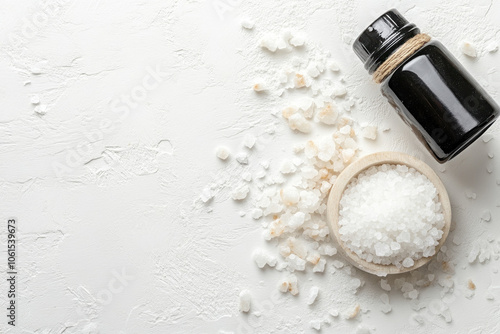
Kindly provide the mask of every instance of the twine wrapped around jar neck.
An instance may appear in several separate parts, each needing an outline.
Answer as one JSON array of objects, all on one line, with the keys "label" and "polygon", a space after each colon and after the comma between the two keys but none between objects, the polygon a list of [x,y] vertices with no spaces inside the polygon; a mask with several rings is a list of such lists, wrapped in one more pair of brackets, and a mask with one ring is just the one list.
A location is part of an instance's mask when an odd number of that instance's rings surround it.
[{"label": "twine wrapped around jar neck", "polygon": [[409,40],[403,45],[395,52],[381,65],[378,68],[374,73],[373,76],[374,81],[379,84],[383,81],[404,61],[411,56],[416,52],[423,46],[431,40],[430,36],[426,34],[418,34]]}]

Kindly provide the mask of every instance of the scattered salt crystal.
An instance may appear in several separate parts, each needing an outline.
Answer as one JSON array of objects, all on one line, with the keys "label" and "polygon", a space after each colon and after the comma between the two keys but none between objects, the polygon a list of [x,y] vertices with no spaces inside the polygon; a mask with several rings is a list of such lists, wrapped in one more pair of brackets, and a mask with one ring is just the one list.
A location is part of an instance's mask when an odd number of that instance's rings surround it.
[{"label": "scattered salt crystal", "polygon": [[257,208],[256,208],[252,210],[252,218],[256,220],[261,218],[263,214],[263,211],[261,209]]},{"label": "scattered salt crystal", "polygon": [[299,47],[304,45],[306,40],[306,35],[302,33],[298,33],[292,37],[289,41],[290,44],[295,47]]},{"label": "scattered salt crystal", "polygon": [[230,153],[229,149],[228,148],[223,146],[220,146],[216,148],[216,155],[219,159],[224,160],[225,160],[229,157]]},{"label": "scattered salt crystal", "polygon": [[244,139],[243,144],[246,147],[250,149],[252,149],[254,146],[256,142],[256,137],[250,134],[247,134]]},{"label": "scattered salt crystal", "polygon": [[482,138],[483,142],[486,143],[490,142],[494,137],[492,134],[485,134]]},{"label": "scattered salt crystal", "polygon": [[406,268],[412,267],[414,264],[414,260],[411,258],[405,258],[405,259],[402,264]]},{"label": "scattered salt crystal", "polygon": [[409,298],[411,299],[415,299],[417,298],[419,294],[418,290],[414,290],[416,289],[413,290],[408,293]]},{"label": "scattered salt crystal", "polygon": [[371,330],[367,327],[363,325],[358,325],[356,332],[356,334],[370,334],[371,332]]},{"label": "scattered salt crystal", "polygon": [[337,84],[333,87],[332,96],[335,97],[342,97],[346,95],[347,94],[347,90],[346,90],[345,86],[338,84]]},{"label": "scattered salt crystal", "polygon": [[486,222],[490,222],[492,217],[491,216],[491,212],[492,211],[487,210],[483,211],[483,212],[481,216],[481,220]]},{"label": "scattered salt crystal", "polygon": [[246,313],[250,311],[251,305],[251,294],[249,290],[242,290],[239,295],[239,310]]},{"label": "scattered salt crystal", "polygon": [[249,188],[248,185],[244,184],[239,186],[234,189],[233,190],[231,194],[232,199],[237,201],[242,200],[246,198],[249,192]]},{"label": "scattered salt crystal", "polygon": [[390,284],[388,284],[387,280],[383,279],[381,279],[380,284],[382,289],[386,291],[391,291],[391,287]]},{"label": "scattered salt crystal", "polygon": [[314,286],[310,289],[308,299],[307,298],[307,303],[308,305],[312,305],[316,300],[319,292],[319,288],[316,286]]},{"label": "scattered salt crystal", "polygon": [[296,167],[294,163],[293,162],[289,160],[284,160],[286,161],[283,161],[281,166],[280,171],[282,174],[290,174],[295,172],[296,171]]},{"label": "scattered salt crystal", "polygon": [[299,202],[300,198],[300,194],[296,187],[291,186],[287,186],[289,187],[284,188],[281,193],[283,203],[288,206],[293,205]]},{"label": "scattered salt crystal", "polygon": [[361,309],[359,304],[356,304],[347,311],[345,315],[345,319],[350,320],[356,318],[360,311],[360,309]]},{"label": "scattered salt crystal", "polygon": [[375,126],[367,126],[363,128],[361,133],[362,137],[367,138],[365,139],[376,140],[377,138],[377,127]]},{"label": "scattered salt crystal", "polygon": [[247,171],[248,172],[244,172],[242,175],[242,179],[248,182],[250,182],[252,179],[252,175],[251,173]]},{"label": "scattered salt crystal", "polygon": [[277,262],[277,258],[274,256],[263,250],[259,249],[258,249],[253,252],[253,258],[259,268],[263,268],[267,265],[271,267],[275,266]]},{"label": "scattered salt crystal", "polygon": [[244,18],[241,22],[241,26],[246,29],[251,30],[254,28],[255,23],[251,20],[247,18]]},{"label": "scattered salt crystal", "polygon": [[319,77],[320,73],[316,65],[314,64],[310,64],[307,68],[306,70],[308,75],[313,78]]},{"label": "scattered salt crystal", "polygon": [[248,154],[244,152],[241,152],[236,155],[236,159],[238,163],[246,165],[247,163],[248,165]]},{"label": "scattered salt crystal", "polygon": [[299,293],[298,288],[298,281],[296,276],[292,274],[287,277],[281,281],[279,283],[278,287],[280,291],[284,293],[289,292],[293,295],[297,295]]},{"label": "scattered salt crystal", "polygon": [[321,330],[321,324],[323,322],[319,319],[313,319],[315,320],[311,320],[309,323],[311,327],[312,328],[318,331]]},{"label": "scattered salt crystal", "polygon": [[335,268],[340,269],[344,267],[344,263],[338,260],[334,260],[333,263],[332,263]]},{"label": "scattered salt crystal", "polygon": [[260,163],[260,164],[264,169],[268,169],[270,166],[270,162],[267,160],[262,160]]},{"label": "scattered salt crystal", "polygon": [[40,115],[45,115],[47,111],[47,106],[43,104],[39,105],[37,105],[34,109],[35,113],[39,114]]},{"label": "scattered salt crystal", "polygon": [[337,62],[333,60],[332,60],[330,61],[329,61],[327,66],[332,72],[336,72],[340,71],[340,68]]},{"label": "scattered salt crystal", "polygon": [[498,43],[496,41],[492,41],[486,46],[486,50],[491,53],[494,53],[498,51],[499,47]]},{"label": "scattered salt crystal", "polygon": [[33,95],[32,95],[30,99],[31,104],[36,105],[40,103],[40,99],[39,95],[35,95],[37,94]]},{"label": "scattered salt crystal", "polygon": [[461,52],[467,56],[472,58],[476,58],[478,56],[476,47],[475,46],[475,45],[470,42],[466,41],[462,41],[460,47]]},{"label": "scattered salt crystal", "polygon": [[318,121],[328,125],[332,125],[335,124],[338,118],[338,106],[332,102],[333,103],[327,103],[324,108],[321,109],[316,116]]},{"label": "scattered salt crystal", "polygon": [[203,189],[201,194],[200,196],[200,200],[201,198],[202,202],[206,203],[211,200],[214,196],[211,189],[207,187]]},{"label": "scattered salt crystal", "polygon": [[313,272],[324,272],[324,271],[326,264],[326,260],[324,259],[320,259],[318,263],[313,267]]},{"label": "scattered salt crystal", "polygon": [[297,113],[289,117],[289,125],[292,130],[297,130],[304,133],[310,133],[312,130],[312,126],[310,123],[303,115]]},{"label": "scattered salt crystal", "polygon": [[298,73],[296,74],[295,74],[293,82],[294,82],[294,87],[297,88],[302,88],[306,86],[307,84],[306,80],[303,74]]},{"label": "scattered salt crystal", "polygon": [[267,85],[262,81],[258,80],[253,84],[252,89],[256,92],[262,92],[267,90]]},{"label": "scattered salt crystal", "polygon": [[452,241],[456,246],[457,244],[457,246],[461,244],[462,242],[461,238],[457,235],[455,235]]},{"label": "scattered salt crystal", "polygon": [[338,317],[339,315],[339,314],[338,310],[332,309],[329,311],[329,314],[333,317]]},{"label": "scattered salt crystal", "polygon": [[468,199],[474,199],[474,201],[477,197],[477,194],[471,191],[467,190],[466,189],[465,194]]}]

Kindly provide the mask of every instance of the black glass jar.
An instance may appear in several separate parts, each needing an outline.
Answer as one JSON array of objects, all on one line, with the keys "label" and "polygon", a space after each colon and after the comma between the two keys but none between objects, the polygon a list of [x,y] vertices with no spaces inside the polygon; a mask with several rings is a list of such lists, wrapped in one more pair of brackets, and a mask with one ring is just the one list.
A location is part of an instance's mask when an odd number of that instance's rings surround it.
[{"label": "black glass jar", "polygon": [[[392,69],[381,83],[381,91],[421,141],[425,144],[436,159],[442,163],[450,160],[481,136],[494,122],[499,116],[499,107],[491,97],[444,46],[437,41],[430,40]],[[410,23],[396,10],[391,10],[380,17],[373,23],[358,37],[353,46],[354,51],[364,64],[369,73],[372,74],[402,47],[408,47],[408,42],[421,32],[415,25]]]}]

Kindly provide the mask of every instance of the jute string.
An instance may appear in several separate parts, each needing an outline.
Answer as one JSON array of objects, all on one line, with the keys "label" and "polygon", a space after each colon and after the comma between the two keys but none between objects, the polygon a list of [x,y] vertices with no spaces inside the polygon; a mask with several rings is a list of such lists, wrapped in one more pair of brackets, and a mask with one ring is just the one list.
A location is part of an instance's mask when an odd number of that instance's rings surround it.
[{"label": "jute string", "polygon": [[418,34],[409,40],[388,58],[373,74],[373,78],[376,83],[380,83],[390,75],[394,69],[400,65],[404,61],[411,56],[416,52],[423,46],[431,40],[430,36],[426,34]]}]

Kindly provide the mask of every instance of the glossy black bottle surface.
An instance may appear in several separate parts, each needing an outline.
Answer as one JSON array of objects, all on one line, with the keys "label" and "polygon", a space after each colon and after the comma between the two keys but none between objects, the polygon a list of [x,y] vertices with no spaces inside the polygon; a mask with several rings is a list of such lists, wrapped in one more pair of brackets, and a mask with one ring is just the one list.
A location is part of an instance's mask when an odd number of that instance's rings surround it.
[{"label": "glossy black bottle surface", "polygon": [[[430,41],[396,67],[392,72],[381,84],[381,90],[383,94],[395,108],[403,119],[439,162],[444,162],[450,160],[467,147],[490,127],[499,116],[500,110],[499,106],[446,48],[438,41]],[[408,23],[395,9],[378,18],[355,42],[354,49],[358,56],[365,63],[365,67],[371,75],[393,53],[421,31],[412,24]]]}]

